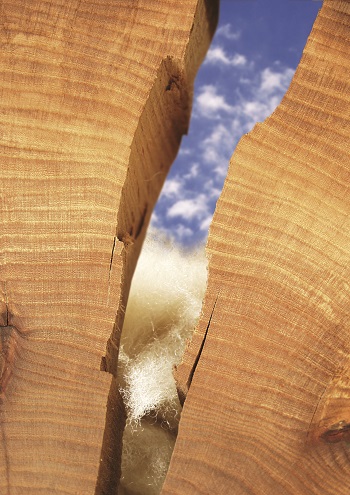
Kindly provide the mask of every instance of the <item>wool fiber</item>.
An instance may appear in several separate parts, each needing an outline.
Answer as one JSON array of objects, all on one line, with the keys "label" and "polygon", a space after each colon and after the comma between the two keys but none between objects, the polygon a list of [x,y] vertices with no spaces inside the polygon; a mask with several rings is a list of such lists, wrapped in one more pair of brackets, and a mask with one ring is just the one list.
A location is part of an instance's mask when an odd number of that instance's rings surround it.
[{"label": "wool fiber", "polygon": [[207,279],[206,260],[203,248],[187,252],[153,232],[146,239],[133,279],[122,332],[118,372],[120,388],[125,404],[128,416],[123,441],[122,474],[119,495],[155,495],[159,493],[167,471],[176,436],[181,409],[173,376],[173,367],[181,362],[186,343],[190,339],[200,314]]}]

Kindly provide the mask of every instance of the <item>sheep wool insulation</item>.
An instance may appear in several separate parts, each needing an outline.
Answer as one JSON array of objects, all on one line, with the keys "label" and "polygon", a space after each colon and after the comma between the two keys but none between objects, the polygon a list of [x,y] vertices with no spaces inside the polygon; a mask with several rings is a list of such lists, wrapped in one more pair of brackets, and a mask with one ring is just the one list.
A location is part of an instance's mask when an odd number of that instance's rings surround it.
[{"label": "sheep wool insulation", "polygon": [[122,332],[118,368],[119,384],[128,415],[123,441],[122,472],[119,495],[154,495],[160,492],[167,471],[175,441],[181,409],[172,372],[175,364],[180,364],[186,343],[190,338],[200,314],[207,279],[206,260],[203,248],[190,252],[185,252],[160,236],[153,233],[147,237],[133,279]]}]

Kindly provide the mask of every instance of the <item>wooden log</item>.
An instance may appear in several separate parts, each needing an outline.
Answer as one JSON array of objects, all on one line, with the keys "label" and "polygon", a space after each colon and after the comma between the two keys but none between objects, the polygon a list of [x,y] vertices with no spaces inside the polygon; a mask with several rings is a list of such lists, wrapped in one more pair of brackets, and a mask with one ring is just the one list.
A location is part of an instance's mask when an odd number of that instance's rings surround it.
[{"label": "wooden log", "polygon": [[281,104],[267,120],[241,139],[233,156],[223,191],[217,205],[208,240],[209,276],[202,317],[193,339],[176,374],[180,394],[185,401],[177,441],[162,495],[228,494],[243,495],[346,495],[350,493],[350,311],[350,207],[349,194],[350,172],[349,126],[350,116],[350,2],[343,0],[325,0],[311,33],[293,81]]},{"label": "wooden log", "polygon": [[0,153],[1,157],[0,177],[1,219],[0,256],[0,493],[5,495],[36,494],[115,494],[119,476],[121,435],[123,430],[124,414],[115,381],[119,336],[131,278],[153,207],[188,124],[194,76],[208,46],[216,24],[217,2],[206,0],[102,0],[43,1],[5,0],[1,3]]}]

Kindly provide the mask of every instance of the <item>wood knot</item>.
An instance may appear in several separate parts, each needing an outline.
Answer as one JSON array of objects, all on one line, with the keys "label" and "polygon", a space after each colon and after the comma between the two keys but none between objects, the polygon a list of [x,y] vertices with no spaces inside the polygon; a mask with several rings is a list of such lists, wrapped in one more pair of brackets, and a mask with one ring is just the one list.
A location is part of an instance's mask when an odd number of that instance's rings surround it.
[{"label": "wood knot", "polygon": [[342,441],[346,442],[350,442],[350,367],[348,363],[343,369],[339,370],[330,382],[321,397],[317,405],[309,431],[309,435],[310,441],[316,442],[320,441],[330,444],[335,444]]},{"label": "wood knot", "polygon": [[17,345],[18,337],[17,332],[15,328],[11,326],[0,326],[0,402],[4,399],[5,394],[9,381],[11,377],[17,352]]},{"label": "wood knot", "polygon": [[321,434],[320,438],[324,441],[328,443],[337,443],[343,440],[346,442],[350,442],[350,423],[345,421],[346,420],[342,420],[332,425],[325,431]]},{"label": "wood knot", "polygon": [[8,305],[4,303],[0,317],[0,405],[4,402],[6,390],[7,390],[15,367],[15,363],[18,357],[20,351],[20,347],[22,339],[27,337],[28,332],[23,329],[21,319],[10,311]]}]

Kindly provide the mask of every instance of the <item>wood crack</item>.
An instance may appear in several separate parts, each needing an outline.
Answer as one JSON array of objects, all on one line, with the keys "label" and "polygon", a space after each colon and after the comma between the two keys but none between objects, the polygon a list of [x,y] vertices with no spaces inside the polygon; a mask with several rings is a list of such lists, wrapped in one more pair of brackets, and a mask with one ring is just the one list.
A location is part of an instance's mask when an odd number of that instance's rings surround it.
[{"label": "wood crack", "polygon": [[5,314],[3,320],[5,322],[5,326],[0,326],[0,421],[2,449],[4,458],[6,482],[6,495],[11,495],[10,484],[10,463],[8,449],[8,445],[6,437],[4,419],[4,412],[3,408],[5,395],[4,394],[6,386],[11,374],[9,359],[11,352],[8,351],[11,346],[11,331],[9,326],[9,319],[8,300],[6,282],[5,280],[4,285]]},{"label": "wood crack", "polygon": [[219,295],[217,295],[212,309],[206,329],[203,338],[202,342],[197,354],[190,372],[189,375],[187,382],[187,389],[189,389],[195,372],[203,351],[208,334],[211,323],[215,309],[218,299]]},{"label": "wood crack", "polygon": [[[6,484],[6,495],[11,495],[10,486],[10,463],[8,451],[7,441],[5,431],[5,427],[4,422],[2,417],[0,418],[1,432],[1,440],[3,448],[5,466]],[[0,402],[0,408],[2,404]]]},{"label": "wood crack", "polygon": [[108,279],[110,284],[112,268],[114,255],[116,245],[117,237],[118,236],[114,236],[113,244],[111,253],[109,269],[109,277]]}]

